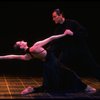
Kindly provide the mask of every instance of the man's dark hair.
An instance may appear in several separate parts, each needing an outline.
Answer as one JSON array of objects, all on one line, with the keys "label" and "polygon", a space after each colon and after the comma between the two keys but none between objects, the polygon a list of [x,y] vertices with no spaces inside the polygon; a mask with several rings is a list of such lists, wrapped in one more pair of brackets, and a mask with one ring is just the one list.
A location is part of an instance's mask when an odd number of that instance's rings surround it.
[{"label": "man's dark hair", "polygon": [[57,15],[58,15],[62,14],[63,16],[63,12],[58,8],[53,11],[57,13]]}]

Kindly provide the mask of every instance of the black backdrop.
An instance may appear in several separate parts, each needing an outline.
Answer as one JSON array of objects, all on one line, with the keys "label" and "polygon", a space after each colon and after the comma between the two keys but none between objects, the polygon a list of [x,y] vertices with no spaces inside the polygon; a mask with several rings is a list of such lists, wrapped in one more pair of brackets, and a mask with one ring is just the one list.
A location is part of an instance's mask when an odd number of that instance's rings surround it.
[{"label": "black backdrop", "polygon": [[[100,63],[100,51],[99,47],[100,37],[100,33],[99,31],[100,27],[99,22],[100,24],[100,14],[99,16],[100,10],[100,2],[95,1],[32,1],[34,2],[30,1],[1,1],[0,4],[0,55],[10,54],[14,53],[17,54],[21,52],[17,51],[13,49],[13,47],[14,43],[18,40],[23,40],[28,41],[29,45],[33,44],[34,42],[47,37],[51,35],[51,34],[54,29],[54,24],[52,20],[52,13],[53,9],[57,8],[61,8],[63,11],[66,17],[71,18],[77,20],[83,25],[87,28],[89,35],[87,42],[93,55],[99,65]],[[27,61],[11,60],[0,60],[0,73],[13,74],[24,74],[41,75],[42,69],[41,64],[36,60],[33,61],[33,60],[26,62]]]}]

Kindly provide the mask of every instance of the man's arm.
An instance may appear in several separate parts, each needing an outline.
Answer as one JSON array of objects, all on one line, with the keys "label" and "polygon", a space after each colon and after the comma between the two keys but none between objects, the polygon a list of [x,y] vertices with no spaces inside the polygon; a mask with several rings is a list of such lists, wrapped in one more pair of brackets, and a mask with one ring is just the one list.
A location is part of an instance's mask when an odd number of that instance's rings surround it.
[{"label": "man's arm", "polygon": [[43,40],[35,43],[34,46],[43,46],[52,41],[63,37],[69,34],[73,34],[73,32],[69,30],[67,30],[62,34],[56,35],[50,36],[50,37]]},{"label": "man's arm", "polygon": [[22,55],[15,55],[12,54],[8,55],[0,56],[0,60],[9,59],[13,59],[26,60],[30,60],[31,58],[28,54]]}]

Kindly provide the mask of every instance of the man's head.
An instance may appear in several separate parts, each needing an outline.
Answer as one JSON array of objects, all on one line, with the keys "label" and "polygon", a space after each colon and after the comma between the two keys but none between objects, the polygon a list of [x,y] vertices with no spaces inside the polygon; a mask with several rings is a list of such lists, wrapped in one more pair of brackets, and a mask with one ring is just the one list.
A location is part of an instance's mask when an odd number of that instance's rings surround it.
[{"label": "man's head", "polygon": [[26,42],[22,40],[23,41],[17,41],[14,46],[14,48],[18,48],[26,50],[28,48],[27,43],[28,42]]},{"label": "man's head", "polygon": [[52,14],[53,22],[54,20],[55,24],[62,24],[63,23],[65,19],[61,10],[59,9],[55,9]]}]

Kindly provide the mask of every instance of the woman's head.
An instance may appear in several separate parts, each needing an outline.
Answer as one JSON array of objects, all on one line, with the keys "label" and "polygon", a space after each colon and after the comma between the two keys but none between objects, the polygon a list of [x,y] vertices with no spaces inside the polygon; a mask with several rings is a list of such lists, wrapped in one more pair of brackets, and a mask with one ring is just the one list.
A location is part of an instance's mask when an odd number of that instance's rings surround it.
[{"label": "woman's head", "polygon": [[22,40],[23,41],[17,41],[14,46],[14,48],[17,48],[24,49],[24,50],[28,48],[27,43],[28,42],[26,42]]}]

